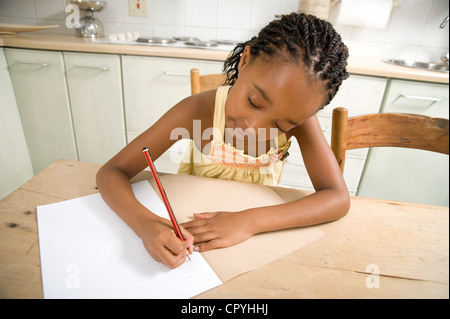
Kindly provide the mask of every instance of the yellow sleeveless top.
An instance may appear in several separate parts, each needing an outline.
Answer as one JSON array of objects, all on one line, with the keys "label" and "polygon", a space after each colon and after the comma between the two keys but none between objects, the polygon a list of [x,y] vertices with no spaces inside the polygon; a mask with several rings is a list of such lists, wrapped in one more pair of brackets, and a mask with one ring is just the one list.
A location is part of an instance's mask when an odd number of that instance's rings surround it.
[{"label": "yellow sleeveless top", "polygon": [[192,139],[180,164],[177,174],[183,174],[217,178],[264,185],[275,186],[278,184],[283,168],[284,159],[288,154],[288,150],[290,143],[284,134],[278,135],[277,149],[272,148],[265,154],[255,157],[248,155],[229,144],[224,144],[225,120],[225,104],[230,86],[222,86],[217,89],[214,114],[213,127],[213,138],[208,156],[202,153]]}]

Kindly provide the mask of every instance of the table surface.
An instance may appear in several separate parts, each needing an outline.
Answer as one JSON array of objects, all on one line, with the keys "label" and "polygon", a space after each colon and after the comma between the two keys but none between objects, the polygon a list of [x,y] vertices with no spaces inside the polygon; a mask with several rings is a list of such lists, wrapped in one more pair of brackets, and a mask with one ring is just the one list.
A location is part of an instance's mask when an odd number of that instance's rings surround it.
[{"label": "table surface", "polygon": [[[347,216],[337,221],[318,225],[324,236],[308,245],[260,268],[238,276],[213,289],[201,294],[197,298],[407,298],[449,298],[449,207],[442,207],[356,197],[351,197],[351,209]],[[0,201],[0,298],[43,298],[36,213],[36,206],[65,200],[96,193],[95,174],[101,165],[91,163],[63,160],[58,160],[15,191]],[[288,202],[309,194],[305,191],[281,188],[272,188]],[[134,178],[132,182],[150,178],[149,172],[144,171]]]}]

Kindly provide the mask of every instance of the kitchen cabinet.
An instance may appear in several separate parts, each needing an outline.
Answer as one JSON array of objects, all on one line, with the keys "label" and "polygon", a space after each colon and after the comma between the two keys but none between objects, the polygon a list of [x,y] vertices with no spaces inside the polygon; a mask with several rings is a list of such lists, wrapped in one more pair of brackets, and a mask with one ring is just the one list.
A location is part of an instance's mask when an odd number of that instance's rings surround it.
[{"label": "kitchen cabinet", "polygon": [[[343,82],[337,94],[330,104],[316,114],[322,128],[324,135],[330,145],[331,141],[331,133],[332,111],[335,107],[344,107],[348,109],[350,117],[370,113],[378,113],[382,103],[383,97],[387,82],[386,78],[373,77],[351,74],[349,78]],[[291,154],[286,160],[282,175],[280,181],[280,186],[291,187],[310,190],[314,190],[304,165],[299,147],[297,141],[293,139],[289,153]],[[344,177],[351,196],[356,194],[367,157],[368,149],[357,149],[348,151],[346,155],[346,168],[344,173]]]},{"label": "kitchen cabinet", "polygon": [[[0,122],[3,138],[0,142],[2,149],[7,150],[16,145],[13,151],[16,156],[2,156],[0,162],[3,168],[14,166],[8,172],[18,185],[57,159],[63,158],[103,163],[116,153],[128,142],[148,128],[176,103],[190,95],[189,70],[197,67],[202,74],[221,72],[223,63],[215,61],[141,56],[63,52],[9,48],[3,50],[10,70],[1,69],[0,82],[2,108]],[[389,153],[394,150],[358,149],[347,152],[344,177],[351,195],[418,201],[422,195],[433,196],[432,203],[448,204],[448,156],[420,151],[401,149],[402,157]],[[326,139],[330,142],[331,134],[331,116],[333,108],[340,106],[348,108],[350,116],[379,112],[382,104],[382,112],[410,112],[448,118],[448,85],[400,80],[390,80],[386,78],[351,74],[343,84],[332,102],[317,114]],[[280,180],[280,186],[313,190],[297,142],[293,139],[291,149]],[[155,162],[161,172],[175,173],[189,141],[183,140],[176,143]],[[403,169],[411,179],[398,186],[394,183]],[[410,185],[419,185],[421,195],[410,190]],[[425,171],[425,177],[416,177],[421,171]],[[1,170],[3,186],[6,175]],[[431,163],[424,168],[418,164]]]},{"label": "kitchen cabinet", "polygon": [[8,64],[11,78],[27,144],[34,172],[36,174],[56,160],[61,158],[78,160],[70,108],[62,53],[36,50],[5,49],[6,57]]},{"label": "kitchen cabinet", "polygon": [[19,114],[8,68],[4,52],[0,47],[0,104],[1,108],[0,125],[0,148],[1,152],[0,159],[0,199],[4,197],[12,191],[17,188],[28,180],[34,176],[33,171]]},{"label": "kitchen cabinet", "polygon": [[[198,68],[202,74],[220,73],[223,66],[222,62],[205,61],[186,59],[163,58],[132,56],[122,56],[123,80],[126,122],[128,141],[130,141],[152,125],[173,106],[183,99],[191,95],[189,69]],[[176,173],[183,154],[189,141],[183,140],[176,143],[158,159],[154,162],[160,172]]]},{"label": "kitchen cabinet", "polygon": [[91,162],[104,163],[122,149],[126,144],[124,111],[123,104],[121,64],[119,55],[76,53],[63,52],[64,57],[74,129],[79,160]]},{"label": "kitchen cabinet", "polygon": [[[370,149],[369,159],[365,168],[358,195],[362,196],[445,206],[449,206],[449,156],[432,152],[412,149],[379,147]],[[433,117],[449,118],[449,94],[448,85],[398,80],[392,80],[387,90],[385,101],[382,107],[382,112],[396,112],[421,114]]]}]

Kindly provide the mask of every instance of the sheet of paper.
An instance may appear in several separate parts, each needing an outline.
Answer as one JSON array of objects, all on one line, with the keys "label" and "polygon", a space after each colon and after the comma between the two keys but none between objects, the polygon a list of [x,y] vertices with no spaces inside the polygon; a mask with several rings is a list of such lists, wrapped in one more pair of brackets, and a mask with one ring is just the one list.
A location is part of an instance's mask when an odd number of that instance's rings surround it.
[{"label": "sheet of paper", "polygon": [[[169,175],[160,177],[174,212],[179,223],[191,220],[193,213],[225,211],[233,212],[250,208],[277,205],[286,203],[281,197],[268,187],[252,184],[209,178],[186,175]],[[256,235],[244,242],[226,248],[216,249],[202,253],[205,258],[220,278],[224,282],[236,276],[262,266],[294,251],[322,237],[324,232],[313,226],[278,231]],[[283,215],[281,207],[278,214]]]},{"label": "sheet of paper", "polygon": [[[223,283],[199,253],[191,254],[191,262],[188,261],[178,268],[171,270],[155,260],[148,254],[139,238],[107,205],[98,193],[58,203],[36,207],[37,211],[42,277],[44,298],[190,298]],[[142,204],[159,215],[168,218],[165,207],[147,181],[132,184],[135,195]]]}]

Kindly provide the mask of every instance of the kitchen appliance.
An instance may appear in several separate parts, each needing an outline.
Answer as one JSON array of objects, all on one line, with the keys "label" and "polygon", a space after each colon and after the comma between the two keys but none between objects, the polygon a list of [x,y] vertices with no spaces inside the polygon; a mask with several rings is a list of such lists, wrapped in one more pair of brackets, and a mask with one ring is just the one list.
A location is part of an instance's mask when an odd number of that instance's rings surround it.
[{"label": "kitchen appliance", "polygon": [[202,40],[197,37],[183,36],[163,37],[140,36],[136,33],[129,33],[126,34],[122,33],[109,35],[107,38],[97,39],[93,39],[93,43],[121,44],[124,45],[137,45],[160,46],[178,48],[184,48],[207,49],[223,51],[231,51],[239,43],[233,40],[219,39],[206,41]]},{"label": "kitchen appliance", "polygon": [[81,37],[85,37],[96,38],[104,36],[104,28],[102,22],[98,19],[93,16],[94,12],[98,12],[106,7],[106,1],[92,1],[74,0],[70,0],[70,3],[78,6],[80,10],[84,13],[84,16],[80,18],[80,25],[76,26],[75,31],[76,36]]}]

